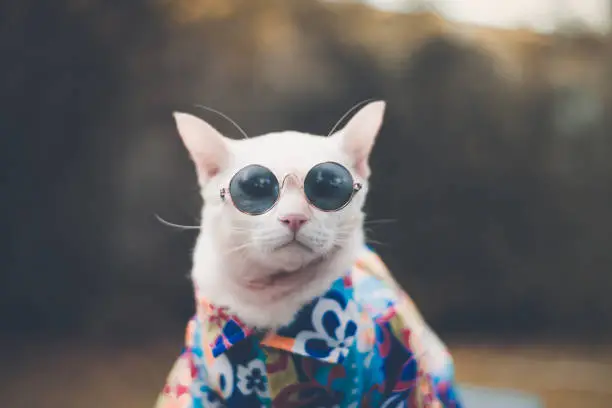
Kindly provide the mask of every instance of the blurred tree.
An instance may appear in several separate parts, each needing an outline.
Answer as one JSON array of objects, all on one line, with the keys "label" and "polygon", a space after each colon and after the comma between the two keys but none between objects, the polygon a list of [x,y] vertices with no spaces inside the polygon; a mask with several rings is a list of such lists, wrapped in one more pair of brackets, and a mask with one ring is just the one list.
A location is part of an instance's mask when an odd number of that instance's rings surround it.
[{"label": "blurred tree", "polygon": [[[200,201],[191,164],[175,133],[170,112],[186,109],[204,116],[232,138],[239,133],[228,124],[192,106],[199,102],[227,112],[251,134],[289,128],[325,134],[350,106],[369,97],[389,100],[388,114],[372,160],[374,171],[368,209],[368,236],[385,244],[375,245],[436,327],[462,332],[501,333],[525,331],[529,333],[608,330],[612,307],[608,291],[612,261],[607,243],[612,221],[607,207],[612,197],[611,139],[612,59],[608,51],[606,73],[601,70],[604,45],[598,36],[549,36],[482,29],[468,41],[439,33],[454,32],[442,18],[429,13],[407,15],[378,12],[363,6],[310,1],[228,0],[222,3],[205,0],[130,1],[63,0],[52,5],[27,0],[0,2],[0,74],[2,211],[3,243],[0,255],[0,317],[4,332],[19,329],[89,332],[114,338],[142,338],[148,331],[166,333],[172,325],[181,326],[192,310],[188,256],[195,234],[169,231],[154,219],[155,213],[177,223],[196,224]],[[507,79],[498,59],[482,47],[484,37],[519,67],[523,77]],[[563,83],[592,94],[600,107],[558,93]],[[575,113],[577,105],[585,108],[579,124],[564,112]]]},{"label": "blurred tree", "polygon": [[[0,64],[0,86],[2,118],[0,122],[2,181],[3,242],[1,256],[0,318],[6,328],[73,330],[84,319],[91,296],[103,281],[109,264],[104,266],[106,244],[113,239],[107,235],[109,181],[102,170],[111,166],[112,157],[103,155],[110,150],[107,135],[96,133],[101,125],[115,119],[114,103],[121,93],[123,57],[137,41],[144,28],[136,29],[135,18],[145,18],[148,5],[144,2],[113,4],[106,2],[56,2],[52,4],[26,0],[2,2],[0,6],[0,49],[5,57]],[[108,25],[116,27],[108,32]]]}]

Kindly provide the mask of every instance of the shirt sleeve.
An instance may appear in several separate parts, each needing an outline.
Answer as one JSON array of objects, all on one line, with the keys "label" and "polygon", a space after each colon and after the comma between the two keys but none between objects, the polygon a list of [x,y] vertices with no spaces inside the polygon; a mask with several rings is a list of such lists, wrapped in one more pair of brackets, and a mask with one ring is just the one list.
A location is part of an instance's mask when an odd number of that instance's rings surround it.
[{"label": "shirt sleeve", "polygon": [[225,406],[215,384],[211,384],[208,373],[208,369],[202,348],[200,347],[201,341],[198,321],[195,316],[188,323],[185,335],[185,348],[173,365],[168,376],[164,387],[158,397],[154,408],[220,408]]},{"label": "shirt sleeve", "polygon": [[159,395],[154,408],[192,408],[192,400],[190,392],[193,385],[193,362],[191,358],[191,353],[185,350],[179,357],[174,364],[166,380],[166,383],[162,391]]},{"label": "shirt sleeve", "polygon": [[[392,336],[401,344],[409,357],[399,374],[394,389],[399,390],[410,389],[409,398],[412,404],[411,406],[433,408],[458,408],[462,407],[455,383],[453,359],[446,347],[430,327],[424,321],[412,301],[404,292],[399,290],[397,303],[390,310],[389,315],[388,326]],[[415,377],[413,373],[407,379],[404,374],[409,366],[412,373],[417,372]]]},{"label": "shirt sleeve", "polygon": [[383,407],[396,407],[395,403],[408,402],[409,407],[438,408],[461,408],[462,406],[455,384],[453,360],[445,345],[427,324],[416,306],[411,299],[398,284],[385,264],[371,249],[363,258],[363,267],[369,274],[378,278],[388,290],[389,298],[389,306],[385,313],[380,314],[378,321],[387,330],[394,339],[392,343],[403,349],[399,354],[406,360],[401,367],[392,387],[393,391]]}]

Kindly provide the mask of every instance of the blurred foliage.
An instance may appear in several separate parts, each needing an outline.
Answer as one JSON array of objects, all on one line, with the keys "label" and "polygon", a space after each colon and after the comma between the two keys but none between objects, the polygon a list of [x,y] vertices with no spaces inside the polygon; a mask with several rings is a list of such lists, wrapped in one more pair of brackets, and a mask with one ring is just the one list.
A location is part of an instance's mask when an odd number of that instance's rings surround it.
[{"label": "blurred foliage", "polygon": [[542,37],[534,33],[453,26],[434,14],[397,15],[348,4],[326,4],[304,0],[134,0],[128,1],[61,0],[51,3],[25,0],[0,2],[0,113],[3,246],[0,255],[0,316],[4,332],[40,330],[61,333],[72,332],[131,339],[180,327],[193,309],[188,275],[194,233],[170,230],[155,219],[155,213],[176,223],[195,224],[200,205],[193,170],[172,126],[171,111],[184,109],[201,114],[231,136],[238,134],[230,125],[192,106],[198,102],[226,112],[253,134],[288,128],[325,134],[351,105],[375,96],[390,101],[387,119],[373,157],[373,185],[368,207],[370,236],[385,259],[437,329],[461,334],[514,335],[552,334],[593,338],[610,332],[612,315],[612,254],[609,250],[612,192],[611,56],[606,46],[610,41],[581,32]]}]

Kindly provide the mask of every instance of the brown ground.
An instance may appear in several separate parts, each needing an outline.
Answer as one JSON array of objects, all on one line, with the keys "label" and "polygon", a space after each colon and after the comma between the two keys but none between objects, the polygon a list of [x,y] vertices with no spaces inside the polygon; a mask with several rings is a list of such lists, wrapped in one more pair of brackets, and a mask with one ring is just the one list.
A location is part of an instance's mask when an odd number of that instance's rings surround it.
[{"label": "brown ground", "polygon": [[557,408],[612,408],[612,347],[596,347],[590,346],[572,347],[550,346],[542,345],[540,346],[458,346],[452,348],[456,362],[459,381],[476,385],[510,388],[521,390],[539,395],[546,407]]},{"label": "brown ground", "polygon": [[[0,374],[0,408],[151,408],[173,359],[180,348],[180,344],[162,344],[144,348],[118,351],[100,347],[29,347],[24,354],[16,348],[3,347]],[[519,389],[539,394],[546,403],[546,407],[563,408],[612,408],[612,347],[508,346],[451,345],[457,365],[458,381],[471,384]]]}]

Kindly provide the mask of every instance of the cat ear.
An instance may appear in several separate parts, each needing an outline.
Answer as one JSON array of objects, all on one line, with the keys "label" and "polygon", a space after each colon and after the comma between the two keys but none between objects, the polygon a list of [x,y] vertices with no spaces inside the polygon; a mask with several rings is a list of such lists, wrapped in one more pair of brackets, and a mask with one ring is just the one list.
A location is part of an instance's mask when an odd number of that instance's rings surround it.
[{"label": "cat ear", "polygon": [[385,101],[376,101],[368,104],[357,112],[344,127],[333,136],[340,138],[341,147],[353,162],[353,166],[361,177],[365,178],[369,177],[370,173],[368,162],[371,151],[382,124],[386,105]]},{"label": "cat ear", "polygon": [[229,157],[229,148],[226,138],[210,125],[197,117],[186,113],[174,112],[173,115],[176,122],[177,128],[182,140],[195,164],[199,182],[202,186],[209,180],[221,171],[222,168],[227,164]]}]

